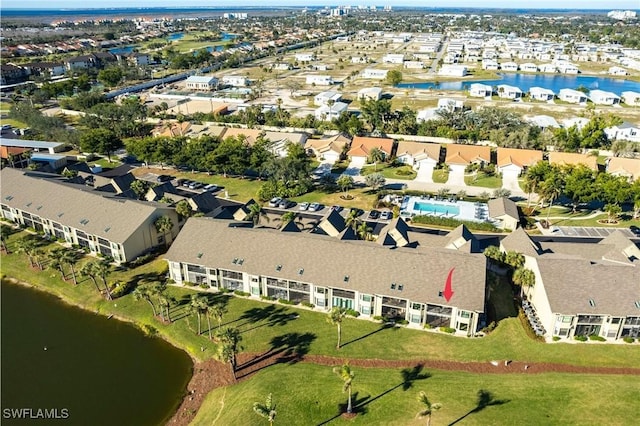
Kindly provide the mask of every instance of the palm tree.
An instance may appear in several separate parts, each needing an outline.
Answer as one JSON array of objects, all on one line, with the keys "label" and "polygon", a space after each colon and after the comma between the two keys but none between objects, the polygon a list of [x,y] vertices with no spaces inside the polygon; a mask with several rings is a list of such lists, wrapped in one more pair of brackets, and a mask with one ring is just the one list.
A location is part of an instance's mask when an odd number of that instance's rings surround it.
[{"label": "palm tree", "polygon": [[255,203],[249,206],[249,212],[246,218],[246,220],[253,222],[254,226],[258,226],[261,219],[265,219],[269,223],[269,217],[259,204]]},{"label": "palm tree", "polygon": [[282,215],[280,219],[281,223],[281,227],[283,228],[289,223],[295,220],[296,216],[296,213],[292,211],[287,211]]},{"label": "palm tree", "polygon": [[164,237],[164,242],[165,248],[168,244],[168,240],[166,238],[166,234],[172,230],[174,226],[173,222],[169,216],[163,215],[157,219],[154,223],[156,229],[158,233],[161,233]]},{"label": "palm tree", "polygon": [[339,367],[334,367],[333,372],[339,376],[343,381],[343,392],[348,392],[348,396],[347,413],[352,413],[352,400],[351,396],[352,390],[352,382],[355,376],[354,372],[351,370],[349,365],[346,363]]},{"label": "palm tree", "polygon": [[62,281],[66,281],[66,275],[63,266],[62,256],[64,255],[64,249],[57,247],[59,248],[54,248],[50,250],[46,253],[46,258],[48,262],[48,267],[52,269],[60,271]]},{"label": "palm tree", "polygon": [[101,277],[101,279],[106,289],[108,301],[113,299],[107,282],[107,278],[110,273],[110,265],[107,260],[104,260],[96,262],[95,269],[96,274]]},{"label": "palm tree", "polygon": [[270,425],[273,425],[277,412],[276,411],[276,406],[273,402],[271,392],[267,397],[265,403],[263,404],[256,402],[253,405],[253,409],[257,414],[266,419],[267,419]]},{"label": "palm tree", "polygon": [[76,275],[75,266],[79,259],[77,251],[65,250],[62,254],[60,261],[64,264],[68,265],[71,271],[73,281],[75,286],[77,284],[77,279]]},{"label": "palm tree", "polygon": [[359,238],[363,240],[369,240],[371,237],[372,228],[366,225],[368,224],[365,221],[361,222],[357,228],[356,232]]},{"label": "palm tree", "polygon": [[560,171],[553,169],[552,173],[542,182],[540,189],[541,194],[549,204],[547,214],[546,222],[549,224],[549,220],[550,212],[553,202],[563,193],[564,186],[564,182]]},{"label": "palm tree", "polygon": [[236,357],[238,353],[242,348],[240,344],[242,337],[237,329],[231,328],[226,328],[217,333],[221,343],[219,347],[219,359],[224,362],[228,362],[230,364],[232,373],[234,380],[236,379],[236,366],[237,362]]},{"label": "palm tree", "polygon": [[525,189],[528,193],[528,198],[527,207],[530,208],[531,194],[532,193],[536,192],[539,186],[545,179],[550,170],[549,164],[544,161],[540,161],[535,165],[528,168],[525,174],[524,179],[524,183]]},{"label": "palm tree", "polygon": [[439,410],[443,405],[439,403],[431,403],[428,398],[424,391],[420,391],[418,397],[418,401],[424,405],[424,409],[418,412],[417,416],[421,418],[423,417],[427,417],[427,426],[430,426],[431,418],[433,412]]},{"label": "palm tree", "polygon": [[378,171],[377,170],[377,163],[383,161],[384,159],[384,153],[378,148],[374,148],[369,152],[369,156],[368,160],[373,163],[374,163],[374,170]]},{"label": "palm tree", "polygon": [[346,316],[346,309],[339,307],[333,307],[329,313],[327,318],[327,322],[333,325],[337,325],[338,338],[337,342],[336,349],[340,350],[341,338],[341,328],[342,322]]},{"label": "palm tree", "polygon": [[352,230],[356,230],[360,221],[358,218],[358,216],[360,212],[356,209],[351,209],[349,213],[345,219],[345,224],[347,228],[350,227],[354,229]]},{"label": "palm tree", "polygon": [[152,292],[151,288],[145,285],[140,285],[134,290],[133,294],[135,301],[143,300],[149,303],[152,308],[153,314],[155,318],[157,315],[155,306],[152,300]]},{"label": "palm tree", "polygon": [[221,323],[225,314],[227,313],[227,308],[223,305],[219,303],[215,303],[215,304],[208,306],[208,314],[209,314],[217,320],[218,324],[218,329],[222,328],[221,327]]},{"label": "palm tree", "polygon": [[196,314],[198,319],[198,335],[202,334],[201,333],[201,314],[207,310],[208,302],[206,296],[203,296],[194,294],[191,296],[190,307],[190,311]]},{"label": "palm tree", "polygon": [[99,293],[102,294],[102,292],[97,282],[97,277],[99,273],[97,269],[97,262],[86,262],[81,268],[79,272],[82,276],[88,277],[91,279]]},{"label": "palm tree", "polygon": [[534,272],[528,269],[522,267],[518,267],[514,272],[512,278],[513,283],[520,286],[520,296],[522,299],[523,291],[523,287],[531,287],[535,285],[535,276]]},{"label": "palm tree", "polygon": [[35,263],[41,272],[44,269],[43,264],[43,259],[45,259],[47,254],[45,253],[43,249],[39,248],[36,248],[33,253],[33,257]]},{"label": "palm tree", "polygon": [[29,260],[30,265],[33,269],[34,263],[34,254],[37,247],[35,242],[31,239],[24,237],[16,241],[15,245],[17,253],[25,253]]},{"label": "palm tree", "polygon": [[171,322],[170,313],[170,307],[176,303],[176,299],[169,295],[163,293],[158,296],[158,303],[161,310],[161,315],[163,320],[165,320],[164,312],[166,312],[166,321]]},{"label": "palm tree", "polygon": [[10,254],[6,242],[6,237],[4,233],[0,233],[0,249],[6,253],[6,254]]},{"label": "palm tree", "polygon": [[343,174],[337,179],[336,183],[345,193],[345,197],[348,196],[348,191],[351,186],[353,186],[354,182],[353,178],[352,177],[348,175]]},{"label": "palm tree", "polygon": [[505,253],[504,258],[504,262],[509,265],[515,269],[521,268],[525,264],[525,259],[523,255],[519,252],[510,250]]}]

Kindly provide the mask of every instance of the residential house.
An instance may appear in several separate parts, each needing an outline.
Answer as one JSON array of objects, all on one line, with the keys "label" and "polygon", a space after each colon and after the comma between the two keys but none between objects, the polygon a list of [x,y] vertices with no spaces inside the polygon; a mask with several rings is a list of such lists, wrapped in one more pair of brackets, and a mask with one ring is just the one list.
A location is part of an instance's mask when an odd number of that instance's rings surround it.
[{"label": "residential house", "polygon": [[65,144],[60,142],[54,142],[42,141],[19,139],[0,138],[0,146],[23,148],[25,148],[34,152],[43,152],[51,154],[55,154],[61,152],[65,149]]},{"label": "residential house", "polygon": [[27,71],[22,67],[9,64],[0,64],[0,85],[6,85],[13,84],[21,82],[25,80],[27,76]]},{"label": "residential house", "polygon": [[248,78],[244,76],[234,75],[227,75],[222,77],[221,84],[234,87],[245,87],[250,85],[250,82]]},{"label": "residential house", "polygon": [[427,108],[420,110],[417,112],[416,119],[418,123],[424,122],[425,121],[436,120],[440,118],[441,117],[439,113],[439,108]]},{"label": "residential house", "polygon": [[423,69],[426,67],[425,66],[424,62],[420,61],[404,61],[403,66],[406,69]]},{"label": "residential house", "polygon": [[536,116],[525,117],[525,121],[535,125],[543,130],[550,128],[559,128],[560,126],[556,119],[550,116],[546,115],[534,115]]},{"label": "residential house", "polygon": [[548,63],[546,64],[541,64],[538,66],[538,70],[543,73],[555,73],[559,72],[557,66],[553,64]]},{"label": "residential house", "polygon": [[618,76],[624,76],[628,75],[628,72],[623,68],[617,66],[613,66],[608,69],[608,73],[609,75]]},{"label": "residential house", "polygon": [[306,78],[306,84],[311,85],[313,85],[328,86],[333,84],[333,80],[331,76],[327,75],[307,75]]},{"label": "residential house", "polygon": [[264,131],[257,129],[231,128],[227,128],[224,132],[220,137],[225,140],[231,137],[239,138],[246,141],[250,145],[254,145],[258,139],[265,135]]},{"label": "residential house", "polygon": [[27,167],[29,163],[29,159],[31,155],[31,149],[22,147],[14,147],[1,145],[0,148],[0,157],[2,160],[3,167],[6,163],[7,166],[17,168],[23,168]]},{"label": "residential house", "polygon": [[503,179],[511,178],[513,180],[517,180],[518,176],[520,176],[526,168],[535,164],[543,159],[543,155],[542,151],[525,149],[505,148],[499,147],[497,150],[497,164],[499,172],[503,175]]},{"label": "residential house", "polygon": [[310,62],[315,60],[315,54],[311,53],[296,53],[295,56],[295,60],[299,62]]},{"label": "residential house", "polygon": [[288,154],[288,149],[290,144],[295,144],[304,146],[308,138],[308,134],[303,132],[286,132],[264,131],[264,139],[269,140],[271,143],[267,149],[275,155],[281,157],[286,157]]},{"label": "residential house", "polygon": [[350,145],[351,139],[342,134],[339,134],[334,136],[317,139],[308,139],[305,143],[305,149],[308,154],[313,155],[318,159],[322,161],[332,162],[333,163],[339,160],[342,154],[345,150],[345,147]]},{"label": "residential house", "polygon": [[501,64],[500,63],[501,70],[504,71],[510,72],[514,72],[518,71],[518,64],[514,62],[506,62]]},{"label": "residential house", "polygon": [[562,61],[557,61],[556,64],[558,71],[559,72],[563,74],[570,74],[574,75],[579,73],[579,71],[578,67],[573,64]]},{"label": "residential house", "polygon": [[529,63],[524,63],[520,65],[520,70],[523,72],[538,72],[538,67],[536,64],[528,62]]},{"label": "residential house", "polygon": [[293,66],[289,63],[275,63],[273,64],[272,65],[272,69],[277,70],[285,71],[292,70],[293,68]]},{"label": "residential house", "polygon": [[154,63],[153,56],[149,53],[133,52],[127,56],[127,60],[134,65],[140,67],[149,65]]},{"label": "residential house", "polygon": [[599,90],[590,90],[589,97],[593,103],[603,105],[615,105],[620,103],[621,99],[616,93]]},{"label": "residential house", "polygon": [[482,60],[482,69],[487,70],[498,70],[499,66],[498,62],[492,59],[486,59]]},{"label": "residential house", "polygon": [[552,151],[548,153],[548,159],[550,164],[562,166],[569,165],[579,165],[581,164],[595,171],[598,171],[597,157],[592,155],[583,154],[577,153],[572,153]]},{"label": "residential house", "polygon": [[639,92],[629,91],[625,91],[621,93],[621,97],[623,102],[628,105],[636,106],[640,106],[640,94]]},{"label": "residential house", "polygon": [[463,77],[468,74],[468,70],[466,66],[458,65],[443,65],[439,71],[438,70],[438,75],[444,76],[459,77]]},{"label": "residential house", "polygon": [[489,97],[491,96],[493,92],[493,88],[491,86],[478,83],[474,83],[470,85],[470,96],[473,97],[483,97],[481,98]]},{"label": "residential house", "polygon": [[464,107],[464,100],[458,100],[450,98],[439,98],[437,105],[437,109],[440,109],[452,112],[455,111],[461,111]]},{"label": "residential house", "polygon": [[502,197],[489,200],[488,205],[489,216],[493,221],[494,225],[500,229],[513,231],[517,228],[520,220],[518,209],[515,202],[506,197]]},{"label": "residential house", "polygon": [[206,76],[189,76],[185,81],[185,86],[187,89],[196,90],[209,91],[213,90],[217,87],[218,83],[218,79],[214,77]]},{"label": "residential house", "polygon": [[[168,243],[178,234],[178,218],[174,209],[152,205],[124,198],[115,198],[98,192],[78,189],[56,180],[60,176],[29,172],[24,172],[10,168],[4,168],[0,173],[2,184],[2,197],[0,204],[2,216],[9,220],[63,240],[67,243],[86,247],[89,251],[113,258],[117,263],[130,261],[154,247]],[[158,232],[154,224],[162,216],[168,216],[174,223],[174,228],[164,234]]]},{"label": "residential house", "polygon": [[403,64],[404,60],[404,55],[402,54],[387,54],[382,57],[382,61],[383,63],[394,64]]},{"label": "residential house", "polygon": [[357,99],[362,100],[374,100],[376,101],[381,99],[382,95],[382,89],[378,87],[370,87],[364,88],[359,90],[357,94]]},{"label": "residential house", "polygon": [[433,171],[440,160],[440,145],[431,143],[427,143],[404,141],[400,141],[397,146],[396,155],[397,161],[410,165],[417,171],[417,176],[415,180],[422,181],[432,182]]},{"label": "residential house", "polygon": [[611,157],[606,160],[606,171],[611,174],[615,176],[624,176],[628,178],[632,181],[640,178],[640,159],[616,157]]},{"label": "residential house", "polygon": [[523,94],[522,90],[517,87],[503,84],[497,86],[497,93],[500,98],[509,99],[514,99],[514,100],[522,98]]},{"label": "residential house", "polygon": [[558,98],[563,101],[574,104],[581,104],[587,102],[587,95],[582,92],[577,90],[564,88],[560,90],[558,94]]},{"label": "residential house", "polygon": [[483,166],[490,163],[491,159],[490,147],[477,145],[453,144],[446,144],[446,152],[445,163],[453,168],[462,168],[462,170],[471,164],[479,164]]},{"label": "residential house", "polygon": [[95,55],[91,54],[89,55],[84,55],[68,58],[65,61],[65,66],[68,71],[82,70],[92,68],[98,67],[98,60]]},{"label": "residential house", "polygon": [[39,76],[57,77],[65,74],[66,69],[63,63],[49,62],[32,62],[27,64],[23,64],[22,67],[26,70],[28,75]]},{"label": "residential house", "polygon": [[348,104],[341,102],[336,102],[332,105],[323,105],[316,109],[314,113],[315,118],[319,120],[326,121],[330,121],[339,118],[341,114],[347,112]]},{"label": "residential house", "polygon": [[325,91],[318,94],[314,97],[314,103],[318,106],[327,105],[330,103],[336,103],[342,99],[342,95],[335,91]]},{"label": "residential house", "polygon": [[388,70],[376,69],[371,68],[367,68],[362,71],[361,76],[362,78],[367,79],[377,79],[382,80],[386,78],[387,76]]},{"label": "residential house", "polygon": [[523,287],[523,293],[530,307],[539,319],[539,333],[548,338],[572,339],[576,336],[588,336],[595,335],[613,341],[626,337],[640,337],[640,302],[638,295],[640,249],[619,231],[615,231],[598,243],[550,242],[535,243],[523,230],[517,229],[501,241],[500,248],[503,252],[515,251],[523,254],[525,259],[524,267],[534,272],[535,285]]},{"label": "residential house", "polygon": [[640,142],[640,126],[627,122],[623,122],[622,124],[613,126],[605,129],[604,131],[607,136],[610,140],[624,140],[634,142]]},{"label": "residential house", "polygon": [[350,158],[352,163],[355,163],[361,166],[365,164],[372,150],[375,148],[379,149],[382,153],[384,158],[389,158],[392,154],[394,139],[369,137],[355,136],[352,141],[351,148],[346,155]]},{"label": "residential house", "polygon": [[554,100],[555,95],[553,91],[549,89],[538,87],[531,87],[529,91],[529,95],[532,100],[534,100],[546,102]]},{"label": "residential house", "polygon": [[[364,319],[379,316],[408,322],[412,327],[450,327],[461,333],[474,336],[480,325],[480,316],[485,312],[486,261],[483,255],[442,248],[426,248],[422,250],[400,247],[391,250],[385,246],[359,241],[346,241],[314,234],[228,226],[228,222],[207,218],[190,218],[165,257],[169,266],[169,275],[178,285],[189,281],[215,290],[244,291],[256,298],[263,296],[299,303],[303,302],[313,304],[319,310],[328,310],[334,307],[356,310]],[[316,254],[311,257],[304,254],[311,251]],[[455,289],[452,295],[445,287]],[[363,259],[353,263],[353,258]]]}]

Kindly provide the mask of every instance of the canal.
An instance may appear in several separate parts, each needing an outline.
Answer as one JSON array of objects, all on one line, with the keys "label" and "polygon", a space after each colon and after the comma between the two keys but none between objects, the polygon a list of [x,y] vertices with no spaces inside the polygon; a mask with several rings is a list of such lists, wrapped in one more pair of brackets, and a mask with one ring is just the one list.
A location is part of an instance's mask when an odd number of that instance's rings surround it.
[{"label": "canal", "polygon": [[[1,286],[1,340],[2,354],[1,379],[2,424],[44,424],[59,423],[79,425],[153,425],[164,424],[176,410],[184,394],[192,372],[193,363],[187,354],[158,338],[149,338],[131,324],[100,316],[68,305],[51,295],[29,288],[4,282]],[[31,416],[39,415],[38,409],[56,410],[57,416],[69,416],[63,420],[15,420],[8,410],[32,409]]]}]

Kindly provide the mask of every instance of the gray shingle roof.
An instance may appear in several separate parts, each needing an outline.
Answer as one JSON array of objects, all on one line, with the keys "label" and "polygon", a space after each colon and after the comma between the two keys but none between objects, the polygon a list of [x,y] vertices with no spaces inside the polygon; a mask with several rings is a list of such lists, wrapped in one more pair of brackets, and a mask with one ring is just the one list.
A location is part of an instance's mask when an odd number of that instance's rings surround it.
[{"label": "gray shingle roof", "polygon": [[[317,285],[409,299],[418,302],[455,306],[472,311],[484,311],[485,291],[486,259],[482,254],[469,254],[443,249],[429,249],[418,250],[406,248],[387,249],[378,245],[360,241],[341,241],[335,238],[307,233],[285,233],[274,230],[230,227],[227,221],[205,218],[190,218],[172,245],[165,258],[172,261],[189,263],[311,283]],[[449,303],[439,296],[439,292],[443,291],[450,269],[454,269],[452,285],[454,294]],[[403,284],[403,291],[389,289],[391,283]],[[234,258],[244,258],[242,265],[232,264]],[[276,271],[276,265],[282,265],[282,270]],[[343,281],[348,274],[349,281]]]},{"label": "gray shingle roof", "polygon": [[100,236],[113,242],[123,243],[151,216],[160,216],[159,208],[128,199],[121,199],[105,197],[97,192],[80,190],[51,179],[31,177],[24,172],[6,167],[0,173],[2,184],[2,193],[0,201],[4,204],[57,222],[83,231],[92,234]]},{"label": "gray shingle roof", "polygon": [[519,219],[518,209],[516,203],[506,197],[500,197],[502,198],[491,199],[488,203],[489,215],[492,217],[498,217],[506,215],[516,219]]},{"label": "gray shingle roof", "polygon": [[[594,264],[587,260],[579,259],[554,259],[541,257],[537,261],[552,312],[567,314],[600,314],[640,316],[640,309],[635,306],[635,302],[640,301],[640,268],[631,266],[618,266]],[[593,300],[595,306],[590,305],[589,300]]]},{"label": "gray shingle roof", "polygon": [[538,257],[541,251],[540,247],[534,242],[522,228],[518,228],[501,240],[501,244],[505,249],[507,251],[516,251],[525,255],[533,257]]}]

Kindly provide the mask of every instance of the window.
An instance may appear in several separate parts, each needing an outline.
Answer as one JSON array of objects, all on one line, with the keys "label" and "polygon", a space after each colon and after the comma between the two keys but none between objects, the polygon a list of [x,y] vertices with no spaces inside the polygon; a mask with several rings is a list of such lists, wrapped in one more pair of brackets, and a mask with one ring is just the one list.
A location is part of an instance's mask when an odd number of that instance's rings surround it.
[{"label": "window", "polygon": [[459,317],[464,318],[470,318],[470,312],[466,311],[459,311],[458,314]]},{"label": "window", "polygon": [[251,294],[256,296],[260,295],[260,289],[261,288],[252,286],[251,289]]},{"label": "window", "polygon": [[418,303],[412,303],[411,308],[415,310],[421,310],[422,308],[422,304]]},{"label": "window", "polygon": [[372,298],[370,295],[361,295],[361,300],[365,302],[371,302]]},{"label": "window", "polygon": [[362,305],[360,308],[360,310],[361,314],[365,315],[369,315],[371,314],[371,310],[369,306],[365,305]]},{"label": "window", "polygon": [[421,322],[421,315],[417,314],[411,314],[410,318],[410,322],[415,323],[417,323],[416,324]]}]

